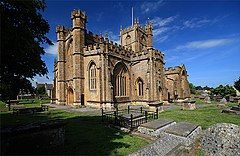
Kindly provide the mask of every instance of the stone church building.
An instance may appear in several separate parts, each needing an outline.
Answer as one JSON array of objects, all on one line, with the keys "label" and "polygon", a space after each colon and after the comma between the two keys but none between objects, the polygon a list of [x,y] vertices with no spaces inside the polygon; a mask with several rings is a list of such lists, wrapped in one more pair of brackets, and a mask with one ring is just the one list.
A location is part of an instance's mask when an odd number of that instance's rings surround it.
[{"label": "stone church building", "polygon": [[99,108],[111,108],[116,105],[133,104],[138,104],[145,105],[151,102],[168,101],[174,99],[184,99],[190,97],[190,92],[188,82],[186,69],[184,65],[177,66],[172,68],[164,68],[164,54],[160,51],[153,48],[153,27],[150,22],[144,26],[140,26],[139,22],[135,20],[131,27],[120,30],[120,45],[115,44],[107,38],[107,34],[104,38],[102,35],[98,36],[86,30],[87,17],[85,13],[79,10],[75,10],[71,12],[72,28],[65,28],[63,25],[56,28],[58,47],[58,57],[54,67],[54,87],[56,103],[62,105],[82,105]]}]

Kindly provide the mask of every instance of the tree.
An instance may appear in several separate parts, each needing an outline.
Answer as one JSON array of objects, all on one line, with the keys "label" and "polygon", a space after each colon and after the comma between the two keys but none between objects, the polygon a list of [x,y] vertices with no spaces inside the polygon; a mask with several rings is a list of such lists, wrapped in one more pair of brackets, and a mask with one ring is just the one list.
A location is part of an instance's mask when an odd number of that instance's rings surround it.
[{"label": "tree", "polygon": [[44,85],[39,85],[38,87],[37,85],[36,91],[37,95],[45,95],[46,94],[46,90]]},{"label": "tree", "polygon": [[191,83],[189,83],[190,92],[191,94],[195,94],[196,93],[196,89],[194,85]]},{"label": "tree", "polygon": [[236,96],[236,92],[233,87],[228,85],[224,86],[223,85],[219,85],[219,86],[213,89],[212,89],[211,93],[214,95],[219,95],[223,97],[228,98],[230,96]]},{"label": "tree", "polygon": [[45,3],[41,0],[18,1],[10,0],[3,0],[0,2],[1,18],[1,73],[1,87],[0,85],[1,100],[6,100],[10,98],[16,98],[16,96],[19,92],[20,89],[30,89],[25,87],[29,87],[29,79],[31,79],[35,76],[38,75],[42,76],[46,75],[48,71],[45,63],[40,57],[45,53],[42,46],[44,43],[47,44],[52,45],[52,43],[46,36],[46,34],[49,30],[49,25],[47,21],[42,17],[41,12],[43,12],[45,7]]},{"label": "tree", "polygon": [[196,90],[202,90],[204,89],[200,86],[196,86],[196,88],[195,86]]},{"label": "tree", "polygon": [[234,82],[234,86],[240,93],[240,76],[238,80]]}]

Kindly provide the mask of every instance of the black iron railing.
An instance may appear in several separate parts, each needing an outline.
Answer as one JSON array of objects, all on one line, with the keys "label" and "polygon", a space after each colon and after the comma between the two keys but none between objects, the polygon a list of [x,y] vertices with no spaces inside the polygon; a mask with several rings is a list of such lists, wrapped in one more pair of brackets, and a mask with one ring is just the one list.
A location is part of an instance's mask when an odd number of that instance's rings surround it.
[{"label": "black iron railing", "polygon": [[115,110],[111,111],[104,111],[102,108],[102,122],[105,122],[116,125],[117,126],[124,127],[129,129],[133,129],[139,126],[144,123],[148,122],[148,120],[158,119],[158,110],[157,108],[155,112],[153,111],[144,110],[143,107],[137,108],[131,108],[129,105],[127,109],[123,109],[119,110],[117,107]]}]

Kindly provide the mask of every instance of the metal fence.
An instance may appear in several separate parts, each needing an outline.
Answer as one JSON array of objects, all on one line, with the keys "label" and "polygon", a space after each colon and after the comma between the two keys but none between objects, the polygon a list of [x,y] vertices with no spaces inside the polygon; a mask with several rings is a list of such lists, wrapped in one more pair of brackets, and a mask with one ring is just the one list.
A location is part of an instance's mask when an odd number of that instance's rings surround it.
[{"label": "metal fence", "polygon": [[149,120],[158,119],[158,109],[156,109],[156,112],[151,111],[147,110],[144,110],[143,107],[137,108],[131,108],[129,105],[127,109],[123,109],[119,110],[118,109],[117,107],[116,110],[112,111],[104,111],[102,108],[102,122],[107,122],[111,124],[113,124],[117,126],[124,127],[129,129],[133,129],[139,126],[144,123],[148,122]]}]

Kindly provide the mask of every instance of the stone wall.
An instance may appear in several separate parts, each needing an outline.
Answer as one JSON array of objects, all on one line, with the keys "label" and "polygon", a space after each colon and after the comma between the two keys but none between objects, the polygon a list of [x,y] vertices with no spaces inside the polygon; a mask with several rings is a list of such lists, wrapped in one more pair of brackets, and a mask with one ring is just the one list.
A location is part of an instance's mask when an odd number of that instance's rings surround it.
[{"label": "stone wall", "polygon": [[44,152],[50,151],[48,150],[55,147],[62,147],[64,146],[65,134],[65,124],[61,122],[48,122],[50,123],[31,124],[18,127],[1,129],[1,153],[4,154],[11,154],[9,155],[16,154],[20,155],[25,154],[23,155],[30,154],[48,154]]},{"label": "stone wall", "polygon": [[206,129],[202,139],[202,147],[205,154],[206,155],[210,156],[219,155],[235,156],[240,155],[240,128],[238,125],[223,123],[218,123]]}]

